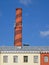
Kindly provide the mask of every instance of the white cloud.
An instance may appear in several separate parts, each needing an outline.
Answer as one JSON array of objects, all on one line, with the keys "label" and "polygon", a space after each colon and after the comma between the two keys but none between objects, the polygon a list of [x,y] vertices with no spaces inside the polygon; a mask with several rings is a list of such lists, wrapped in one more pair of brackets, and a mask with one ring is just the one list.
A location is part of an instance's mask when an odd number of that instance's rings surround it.
[{"label": "white cloud", "polygon": [[31,4],[31,0],[19,0],[21,4],[26,5]]},{"label": "white cloud", "polygon": [[40,35],[43,37],[49,36],[49,30],[47,31],[40,31]]}]

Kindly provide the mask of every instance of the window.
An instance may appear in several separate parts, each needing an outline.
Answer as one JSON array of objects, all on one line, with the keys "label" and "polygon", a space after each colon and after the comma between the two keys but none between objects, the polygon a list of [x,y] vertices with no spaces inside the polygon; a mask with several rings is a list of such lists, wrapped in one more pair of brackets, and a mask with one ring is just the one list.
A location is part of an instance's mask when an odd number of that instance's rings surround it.
[{"label": "window", "polygon": [[34,63],[38,63],[38,56],[34,56]]},{"label": "window", "polygon": [[18,62],[18,56],[13,56],[13,62],[16,63]]},{"label": "window", "polygon": [[6,63],[8,62],[8,56],[3,56],[3,62]]},{"label": "window", "polygon": [[44,56],[44,62],[48,62],[48,56]]},{"label": "window", "polygon": [[28,62],[28,56],[24,56],[24,62]]}]

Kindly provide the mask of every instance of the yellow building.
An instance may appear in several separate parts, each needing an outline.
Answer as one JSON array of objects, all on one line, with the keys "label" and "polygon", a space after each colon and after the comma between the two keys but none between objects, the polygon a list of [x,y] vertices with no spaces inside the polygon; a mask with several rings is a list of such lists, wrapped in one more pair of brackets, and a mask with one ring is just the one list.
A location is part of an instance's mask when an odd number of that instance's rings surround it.
[{"label": "yellow building", "polygon": [[26,46],[20,47],[12,46],[14,47],[10,46],[9,47],[7,46],[5,47],[0,47],[0,65],[40,65],[40,51],[38,50],[41,50],[37,47]]},{"label": "yellow building", "polygon": [[[41,65],[41,54],[44,53],[42,54],[47,53],[45,54],[49,53],[49,46],[45,47],[37,46],[39,47],[35,46],[24,46],[20,47],[16,46],[5,46],[3,47],[4,46],[0,47],[0,65]],[[47,61],[49,59],[46,58],[43,60]]]}]

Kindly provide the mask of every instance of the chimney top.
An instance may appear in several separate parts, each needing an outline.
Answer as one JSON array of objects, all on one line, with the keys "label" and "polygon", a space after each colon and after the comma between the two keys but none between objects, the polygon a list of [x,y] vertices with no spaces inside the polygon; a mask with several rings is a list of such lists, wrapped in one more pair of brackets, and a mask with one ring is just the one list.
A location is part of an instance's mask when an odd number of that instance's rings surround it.
[{"label": "chimney top", "polygon": [[23,9],[21,8],[16,8],[16,10],[22,9],[21,10]]}]

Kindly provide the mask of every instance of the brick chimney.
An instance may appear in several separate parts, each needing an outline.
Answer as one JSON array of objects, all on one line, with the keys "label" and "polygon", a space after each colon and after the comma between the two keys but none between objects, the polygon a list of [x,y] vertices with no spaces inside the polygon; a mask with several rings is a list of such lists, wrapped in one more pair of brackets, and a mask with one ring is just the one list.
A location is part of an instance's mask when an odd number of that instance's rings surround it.
[{"label": "brick chimney", "polygon": [[15,27],[14,40],[14,46],[22,46],[22,8],[17,8],[16,11],[16,18]]}]

